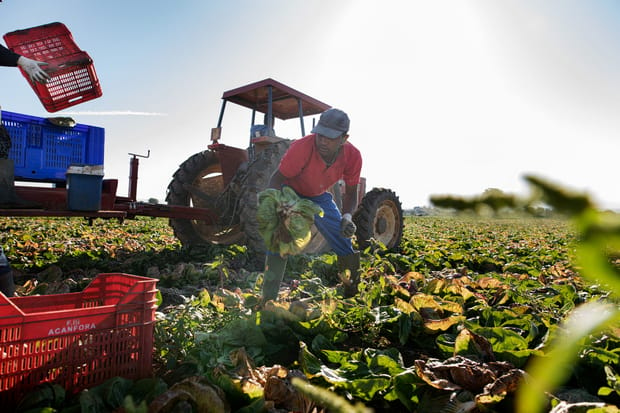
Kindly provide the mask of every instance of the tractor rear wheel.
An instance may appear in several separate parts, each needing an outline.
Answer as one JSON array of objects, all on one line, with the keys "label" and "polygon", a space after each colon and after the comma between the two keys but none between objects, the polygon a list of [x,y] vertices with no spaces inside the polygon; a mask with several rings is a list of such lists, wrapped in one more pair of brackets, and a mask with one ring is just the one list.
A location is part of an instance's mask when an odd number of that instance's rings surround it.
[{"label": "tractor rear wheel", "polygon": [[398,247],[402,238],[403,226],[403,218],[402,207],[399,199],[394,192],[388,189],[380,188],[374,188],[364,196],[353,217],[354,222],[357,227],[356,235],[359,248],[363,249],[369,246],[372,239],[380,242],[385,245],[388,249],[394,249]]},{"label": "tractor rear wheel", "polygon": [[245,181],[242,186],[240,198],[240,218],[241,228],[246,238],[246,245],[252,250],[258,252],[264,252],[266,250],[263,239],[258,230],[257,214],[258,206],[258,194],[268,187],[271,177],[278,167],[280,160],[290,145],[291,141],[285,140],[270,145],[258,153],[253,161],[248,165],[246,177]]},{"label": "tractor rear wheel", "polygon": [[[180,165],[168,187],[166,201],[168,205],[175,205],[204,208],[215,210],[226,210],[226,204],[225,187],[220,162],[215,152],[207,150],[193,155]],[[238,242],[243,239],[239,224],[234,222],[234,217],[223,216],[219,223],[213,224],[208,224],[204,221],[198,220],[171,218],[169,222],[176,236],[184,246],[212,243],[219,244],[230,244]]]}]

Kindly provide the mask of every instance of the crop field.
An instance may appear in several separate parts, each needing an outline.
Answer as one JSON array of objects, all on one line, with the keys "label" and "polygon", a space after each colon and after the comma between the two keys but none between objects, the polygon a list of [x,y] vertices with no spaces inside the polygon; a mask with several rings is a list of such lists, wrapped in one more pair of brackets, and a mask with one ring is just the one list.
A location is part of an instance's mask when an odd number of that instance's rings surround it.
[{"label": "crop field", "polygon": [[[47,404],[49,412],[72,408],[95,412],[158,412],[178,411],[251,412],[271,411],[480,412],[535,412],[519,404],[523,381],[541,384],[534,393],[540,411],[556,412],[572,403],[589,403],[586,411],[615,412],[620,401],[620,353],[616,312],[617,300],[606,284],[581,275],[588,261],[578,259],[584,230],[565,218],[481,218],[470,216],[435,217],[407,217],[400,250],[392,253],[378,244],[362,251],[362,282],[357,296],[344,299],[334,254],[315,256],[300,255],[290,258],[278,301],[259,306],[262,277],[261,259],[239,245],[182,248],[164,219],[143,218],[124,222],[97,220],[91,225],[83,219],[0,218],[0,242],[13,266],[19,295],[52,294],[80,291],[100,272],[120,272],[156,278],[161,297],[155,329],[154,377],[140,381],[115,379],[114,386],[108,384],[59,400],[52,395],[36,397],[35,409]],[[598,318],[582,317],[576,333],[566,321],[577,310],[591,304],[600,305]],[[609,267],[616,271],[620,265],[616,245],[604,253]],[[550,374],[539,374],[535,360],[559,360]]]}]

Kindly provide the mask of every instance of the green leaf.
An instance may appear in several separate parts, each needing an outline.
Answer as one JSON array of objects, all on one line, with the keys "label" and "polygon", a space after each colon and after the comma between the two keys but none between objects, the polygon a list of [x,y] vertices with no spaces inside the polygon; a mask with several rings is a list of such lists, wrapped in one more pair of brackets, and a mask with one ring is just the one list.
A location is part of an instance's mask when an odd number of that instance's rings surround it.
[{"label": "green leaf", "polygon": [[234,348],[245,347],[262,347],[266,345],[267,341],[260,327],[256,325],[256,320],[252,319],[238,319],[230,323],[226,328],[222,330],[218,336],[218,340],[223,344]]},{"label": "green leaf", "polygon": [[418,400],[416,392],[417,386],[422,382],[413,369],[407,369],[395,376],[393,380],[394,385],[391,394],[386,394],[386,400],[395,400],[394,396],[403,404],[408,411],[414,411]]},{"label": "green leaf", "polygon": [[581,358],[593,364],[605,365],[606,369],[609,367],[606,365],[620,365],[620,355],[617,348],[613,351],[598,347],[594,345],[585,345],[581,353],[582,353]]},{"label": "green leaf", "polygon": [[549,392],[565,381],[571,371],[571,366],[577,358],[579,348],[584,338],[599,331],[620,318],[620,312],[615,306],[591,301],[576,308],[564,323],[562,331],[551,342],[550,350],[547,356],[535,358],[527,368],[531,379],[524,382],[517,394],[517,400],[518,412],[537,413],[541,411],[545,403],[544,392]]},{"label": "green leaf", "polygon": [[384,350],[367,349],[363,352],[368,366],[373,374],[386,374],[393,376],[401,373],[404,369],[404,364],[400,352],[396,349],[393,348]]},{"label": "green leaf", "polygon": [[206,289],[202,289],[199,294],[198,298],[200,305],[204,307],[208,306],[211,302],[211,297],[209,293]]},{"label": "green leaf", "polygon": [[378,392],[382,392],[389,388],[392,381],[390,377],[374,377],[370,378],[365,378],[352,380],[336,381],[329,381],[338,389],[346,390],[354,397],[366,401],[372,400]]},{"label": "green leaf", "polygon": [[457,335],[452,333],[444,333],[437,336],[435,343],[440,351],[441,351],[446,358],[450,357],[454,354],[455,350],[456,339]]},{"label": "green leaf", "polygon": [[600,387],[597,393],[600,396],[608,396],[614,393],[614,389],[607,387],[603,387],[605,386],[601,387]]},{"label": "green leaf", "polygon": [[300,357],[301,367],[303,372],[310,377],[313,377],[321,374],[322,364],[319,358],[317,357],[309,351],[307,346],[304,342],[300,342]]},{"label": "green leaf", "polygon": [[351,353],[347,351],[329,350],[321,350],[321,354],[324,356],[326,361],[330,363],[339,364],[346,363],[349,359]]},{"label": "green leaf", "polygon": [[295,389],[318,404],[318,405],[326,407],[330,412],[337,413],[370,413],[374,410],[366,408],[366,407],[359,403],[353,405],[347,402],[347,400],[342,397],[337,395],[330,391],[311,384],[299,378],[293,378],[291,382]]},{"label": "green leaf", "polygon": [[87,390],[83,390],[79,395],[79,402],[81,409],[81,413],[104,413],[106,409],[105,408],[104,403],[100,396],[93,392]]},{"label": "green leaf", "polygon": [[603,283],[609,288],[618,296],[620,296],[620,271],[609,262],[609,258],[605,252],[607,249],[607,244],[600,242],[581,243],[577,249],[578,255],[578,261],[583,269],[583,275],[593,281]]},{"label": "green leaf", "polygon": [[163,295],[162,295],[160,290],[158,289],[156,292],[156,305],[157,307],[161,306],[161,305],[163,301]]},{"label": "green leaf", "polygon": [[525,176],[525,178],[529,183],[541,191],[544,200],[558,211],[570,214],[579,214],[592,207],[592,204],[587,195],[570,191],[560,186],[545,179],[531,175]]},{"label": "green leaf", "polygon": [[110,408],[115,409],[122,406],[125,397],[133,385],[133,380],[122,378],[124,377],[113,377],[107,380],[103,383],[91,389],[89,393],[95,394],[100,397],[104,404]]},{"label": "green leaf", "polygon": [[502,327],[484,328],[475,329],[476,333],[487,338],[492,345],[494,350],[508,351],[526,349],[528,348],[528,343],[521,335],[514,331]]}]

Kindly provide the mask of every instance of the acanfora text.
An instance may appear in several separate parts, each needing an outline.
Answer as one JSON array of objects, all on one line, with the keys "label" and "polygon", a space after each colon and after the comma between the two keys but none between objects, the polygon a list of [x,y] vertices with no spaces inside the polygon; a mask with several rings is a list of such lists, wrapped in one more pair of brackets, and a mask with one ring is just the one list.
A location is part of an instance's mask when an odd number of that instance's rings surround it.
[{"label": "acanfora text", "polygon": [[88,331],[96,328],[95,323],[89,322],[84,323],[80,322],[80,319],[74,319],[72,320],[67,320],[65,326],[58,327],[54,328],[50,328],[48,332],[48,336],[62,335],[63,334]]}]

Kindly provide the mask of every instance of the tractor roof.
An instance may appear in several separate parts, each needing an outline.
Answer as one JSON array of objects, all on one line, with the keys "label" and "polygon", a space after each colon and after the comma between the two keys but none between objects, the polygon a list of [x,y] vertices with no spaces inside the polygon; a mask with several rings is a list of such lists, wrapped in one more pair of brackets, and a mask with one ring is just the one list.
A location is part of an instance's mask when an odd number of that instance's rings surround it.
[{"label": "tractor roof", "polygon": [[284,120],[299,117],[299,102],[301,102],[303,111],[303,116],[315,115],[323,112],[331,106],[287,86],[268,77],[267,79],[224,92],[222,99],[226,100],[257,111],[263,113],[267,113],[268,109],[269,86],[272,90],[272,112],[275,117]]}]

